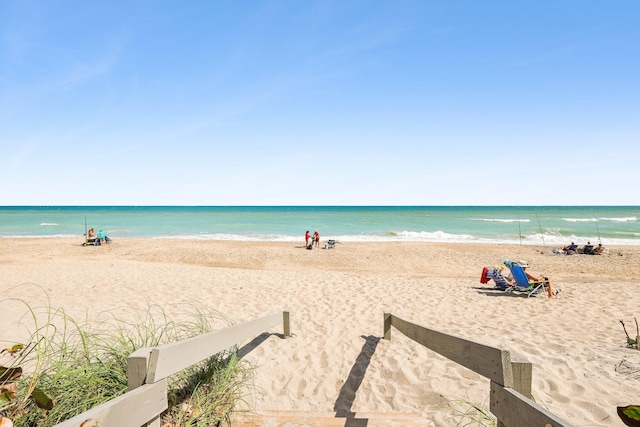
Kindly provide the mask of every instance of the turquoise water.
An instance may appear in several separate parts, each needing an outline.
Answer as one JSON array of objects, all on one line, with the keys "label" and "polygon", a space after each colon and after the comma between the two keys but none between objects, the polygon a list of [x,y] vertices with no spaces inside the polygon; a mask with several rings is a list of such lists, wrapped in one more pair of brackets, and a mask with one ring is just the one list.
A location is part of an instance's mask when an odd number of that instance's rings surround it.
[{"label": "turquoise water", "polygon": [[75,207],[0,207],[0,237],[83,237],[86,225],[97,230],[102,229],[111,237],[160,237],[255,241],[300,241],[306,230],[319,230],[322,239],[334,239],[342,241],[409,241],[479,243],[520,243],[525,244],[564,245],[571,241],[582,244],[588,241],[612,245],[640,245],[640,206],[618,207],[595,206],[591,207],[297,207],[96,207]]}]

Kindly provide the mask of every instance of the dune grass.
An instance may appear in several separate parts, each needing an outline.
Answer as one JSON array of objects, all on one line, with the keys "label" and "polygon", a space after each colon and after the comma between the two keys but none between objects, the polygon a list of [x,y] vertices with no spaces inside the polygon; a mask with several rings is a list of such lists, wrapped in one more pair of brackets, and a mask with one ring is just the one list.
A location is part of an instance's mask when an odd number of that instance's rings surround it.
[{"label": "dune grass", "polygon": [[[0,366],[21,374],[18,378],[0,377],[0,415],[13,420],[15,426],[48,426],[56,424],[125,393],[128,389],[127,370],[127,357],[139,348],[156,346],[181,340],[227,326],[231,323],[221,313],[201,307],[195,303],[183,304],[181,313],[174,310],[170,313],[155,304],[140,310],[130,308],[101,314],[107,318],[99,322],[77,322],[60,309],[34,308],[23,300],[5,299],[1,303],[23,304],[27,311],[20,325],[30,325],[27,343],[11,343],[0,357]],[[226,420],[234,407],[244,398],[251,383],[253,371],[248,364],[237,357],[237,349],[231,349],[184,370],[168,379],[169,408],[162,416],[163,424],[179,426],[215,426]]]},{"label": "dune grass", "polygon": [[453,401],[450,405],[454,412],[454,418],[456,421],[456,426],[465,427],[495,427],[497,424],[496,418],[482,405],[467,401]]}]

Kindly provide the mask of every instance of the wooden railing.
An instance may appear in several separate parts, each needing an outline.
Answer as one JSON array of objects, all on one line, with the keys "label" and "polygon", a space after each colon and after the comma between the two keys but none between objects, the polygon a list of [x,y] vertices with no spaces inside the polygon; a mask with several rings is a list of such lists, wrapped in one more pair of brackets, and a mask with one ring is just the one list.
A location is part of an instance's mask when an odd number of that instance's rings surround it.
[{"label": "wooden railing", "polygon": [[103,427],[117,427],[160,426],[160,415],[168,408],[167,385],[167,377],[218,353],[236,345],[277,325],[283,324],[283,336],[290,336],[290,328],[289,311],[279,312],[251,321],[177,342],[151,348],[142,348],[131,354],[128,359],[128,380],[129,392],[59,424],[55,427],[79,427],[83,425],[99,425]]},{"label": "wooden railing", "polygon": [[[167,377],[256,335],[282,323],[284,336],[290,336],[289,311],[282,311],[251,321],[174,343],[152,348],[141,348],[128,357],[128,392],[57,425],[54,427],[79,427],[83,425],[99,425],[103,427],[151,426],[160,427],[160,415],[168,408],[167,387]],[[384,316],[384,339],[390,340],[392,326],[405,335],[420,344],[490,380],[490,411],[497,417],[497,427],[572,427],[531,400],[532,364],[520,355],[450,335],[409,322],[386,312]]]},{"label": "wooden railing", "polygon": [[570,425],[531,400],[532,364],[523,357],[505,350],[488,346],[447,334],[406,321],[385,311],[384,316],[384,339],[390,340],[392,326],[405,335],[420,344],[461,365],[489,379],[490,383],[490,411],[497,417],[497,427],[570,427]]}]

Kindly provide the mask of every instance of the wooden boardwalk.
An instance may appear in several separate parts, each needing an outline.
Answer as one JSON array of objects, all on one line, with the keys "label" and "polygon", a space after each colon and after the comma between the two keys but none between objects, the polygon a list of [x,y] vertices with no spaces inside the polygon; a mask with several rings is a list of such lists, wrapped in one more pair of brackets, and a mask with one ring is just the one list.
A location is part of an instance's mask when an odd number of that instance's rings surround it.
[{"label": "wooden boardwalk", "polygon": [[231,427],[305,427],[309,426],[318,427],[424,427],[433,426],[432,422],[426,419],[419,413],[396,413],[374,412],[363,412],[351,413],[344,416],[335,412],[293,411],[260,411],[255,413],[236,413],[231,420]]}]

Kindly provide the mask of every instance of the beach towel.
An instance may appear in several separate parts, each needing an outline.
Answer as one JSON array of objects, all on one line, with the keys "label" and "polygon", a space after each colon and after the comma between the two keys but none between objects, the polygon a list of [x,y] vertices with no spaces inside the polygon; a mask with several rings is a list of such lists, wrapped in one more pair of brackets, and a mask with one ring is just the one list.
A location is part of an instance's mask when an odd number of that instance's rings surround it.
[{"label": "beach towel", "polygon": [[487,276],[489,269],[488,267],[484,267],[481,274],[480,283],[485,284],[486,284],[489,282],[490,278],[488,277]]}]

